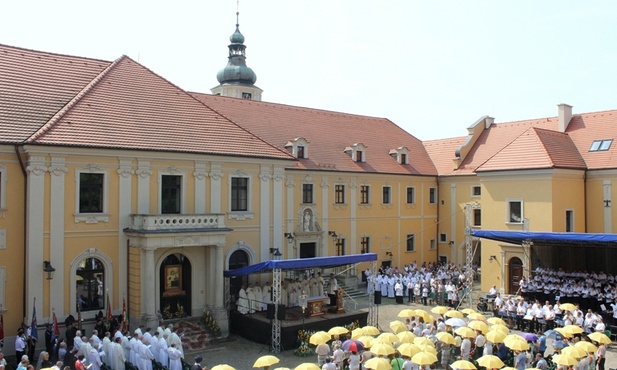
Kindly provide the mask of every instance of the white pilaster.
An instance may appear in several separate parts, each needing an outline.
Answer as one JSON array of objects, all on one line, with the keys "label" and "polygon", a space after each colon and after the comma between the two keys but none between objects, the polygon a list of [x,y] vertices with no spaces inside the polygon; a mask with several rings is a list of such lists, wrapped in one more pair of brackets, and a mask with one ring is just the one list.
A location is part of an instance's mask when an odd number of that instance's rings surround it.
[{"label": "white pilaster", "polygon": [[270,181],[272,177],[271,171],[268,166],[262,166],[260,172],[259,179],[261,180],[260,184],[260,226],[259,224],[260,232],[260,262],[269,260],[269,248],[271,247],[270,232],[269,233],[271,223],[270,216]]},{"label": "white pilaster", "polygon": [[[294,189],[295,185],[293,181],[293,177],[288,176],[285,183],[286,189],[286,195],[287,217],[286,228],[287,232],[292,233],[294,230],[294,218],[295,214],[294,211]],[[294,248],[296,242],[292,243],[288,243],[287,258],[299,258],[299,248]]]},{"label": "white pilaster", "polygon": [[207,257],[206,265],[207,267],[207,274],[206,272],[207,280],[207,284],[205,285],[209,287],[206,292],[206,304],[211,306],[215,306],[215,298],[216,290],[221,288],[212,285],[211,282],[216,281],[216,263],[215,246],[209,246],[206,253]]},{"label": "white pilaster", "polygon": [[[284,173],[284,168],[275,168],[273,178],[273,228],[273,244],[274,248],[278,248],[283,254],[284,252],[283,245],[286,244],[288,244],[285,239],[285,243],[283,244],[283,191]],[[288,254],[286,258],[291,258]]]},{"label": "white pilaster", "polygon": [[44,223],[45,177],[44,175],[47,170],[44,157],[30,157],[26,170],[27,174],[26,215],[26,264],[25,268],[26,280],[26,317],[30,318],[33,311],[33,298],[39,298],[37,304],[38,309],[37,314],[37,321],[42,322],[42,311],[43,283],[44,279],[43,274],[43,255]]},{"label": "white pilaster", "polygon": [[329,224],[329,191],[328,176],[323,176],[321,186],[320,184],[322,195],[322,213],[323,219],[322,223],[324,232],[322,238],[322,249],[320,253],[318,250],[317,256],[328,256],[328,242],[329,234],[328,236]]},{"label": "white pilaster", "polygon": [[222,174],[221,165],[212,164],[211,168],[210,177],[211,178],[210,185],[210,197],[211,213],[221,213],[221,196],[222,198],[221,189],[221,184]]},{"label": "white pilaster", "polygon": [[608,201],[609,206],[604,206],[603,210],[604,228],[604,233],[612,233],[612,215],[611,211],[612,207],[612,187],[611,180],[604,180],[603,183],[604,201]]},{"label": "white pilaster", "polygon": [[194,198],[195,200],[194,208],[196,214],[206,214],[206,180],[208,176],[206,169],[206,165],[203,163],[195,163],[195,170],[193,173],[195,181],[195,194]]},{"label": "white pilaster", "polygon": [[156,295],[155,286],[156,276],[155,271],[154,248],[142,248],[142,255],[144,256],[143,273],[142,309],[145,316],[145,325],[150,327],[158,325],[158,319],[156,310],[155,299]]},{"label": "white pilaster", "polygon": [[350,190],[350,230],[349,243],[348,250],[349,250],[348,254],[356,254],[357,242],[356,238],[357,238],[357,190],[356,178],[352,178],[349,186]]},{"label": "white pilaster", "polygon": [[[450,261],[458,264],[463,262],[460,258],[460,256],[456,256],[456,260],[454,253],[460,251],[460,248],[457,246],[460,244],[458,240],[455,239],[457,234],[456,233],[456,207],[457,203],[456,190],[456,184],[452,183],[450,186],[450,196],[451,200],[449,210],[450,208],[450,233],[449,240],[455,242],[452,245],[448,244],[451,252]],[[439,208],[439,202],[438,205]]]},{"label": "white pilaster", "polygon": [[224,288],[224,275],[223,273],[225,265],[224,262],[223,245],[216,245],[215,250],[215,265],[216,267],[214,283],[215,282],[214,290],[215,292],[215,297],[214,302],[215,308],[219,309],[223,308]]},{"label": "white pilaster", "polygon": [[118,234],[118,259],[114,273],[118,280],[118,298],[112,301],[121,302],[123,297],[128,296],[128,275],[127,271],[128,267],[128,239],[123,230],[131,225],[130,215],[132,212],[131,206],[132,202],[132,179],[135,172],[132,168],[132,164],[131,160],[120,160],[120,165],[117,173],[119,176],[118,207],[119,211]]},{"label": "white pilaster", "polygon": [[[54,279],[50,281],[50,286],[51,292],[56,292],[63,291],[65,281],[64,264],[64,234],[65,230],[64,219],[64,207],[65,201],[64,197],[65,191],[65,175],[68,171],[66,167],[64,158],[56,157],[52,157],[49,171],[51,175],[50,214],[50,262],[57,272],[54,276]],[[50,294],[50,308],[55,310],[57,315],[64,316],[64,296],[61,294]]]},{"label": "white pilaster", "polygon": [[147,161],[138,161],[138,168],[136,172],[138,176],[138,205],[137,214],[150,214],[150,179],[152,172],[150,169],[150,163]]}]

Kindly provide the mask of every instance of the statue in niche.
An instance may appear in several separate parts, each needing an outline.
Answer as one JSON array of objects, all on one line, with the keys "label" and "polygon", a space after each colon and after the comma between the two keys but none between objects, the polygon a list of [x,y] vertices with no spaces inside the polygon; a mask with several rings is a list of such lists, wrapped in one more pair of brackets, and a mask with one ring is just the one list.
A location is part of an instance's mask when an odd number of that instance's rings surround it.
[{"label": "statue in niche", "polygon": [[303,230],[306,232],[311,231],[311,214],[308,210],[304,212]]}]

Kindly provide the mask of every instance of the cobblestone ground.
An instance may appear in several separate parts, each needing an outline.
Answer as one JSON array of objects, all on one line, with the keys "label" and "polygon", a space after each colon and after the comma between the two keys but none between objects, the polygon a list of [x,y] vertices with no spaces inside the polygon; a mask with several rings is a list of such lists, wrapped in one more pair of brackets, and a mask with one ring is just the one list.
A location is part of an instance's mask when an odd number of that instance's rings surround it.
[{"label": "cobblestone ground", "polygon": [[[214,345],[200,353],[204,359],[201,365],[205,365],[209,368],[219,364],[227,364],[238,370],[243,369],[251,369],[255,360],[261,356],[270,354],[269,347],[262,344],[258,344],[247,340],[232,333],[229,339]],[[397,305],[393,299],[384,298],[378,312],[378,322],[382,330],[389,331],[389,322],[401,319],[396,316],[404,308],[420,308],[425,309],[430,312],[431,306],[426,306],[406,303]],[[317,362],[317,356],[303,357],[294,356],[293,349],[287,349],[276,355],[281,361],[279,363],[271,367],[271,369],[282,367],[293,369],[298,365],[305,362]],[[607,370],[611,368],[617,367],[617,346],[614,344],[607,349],[607,360],[605,366]],[[368,298],[364,297],[357,300],[358,302],[358,308],[364,307],[368,307]],[[186,361],[192,364],[193,358],[196,353],[187,356]],[[548,348],[550,353],[550,338]]]}]

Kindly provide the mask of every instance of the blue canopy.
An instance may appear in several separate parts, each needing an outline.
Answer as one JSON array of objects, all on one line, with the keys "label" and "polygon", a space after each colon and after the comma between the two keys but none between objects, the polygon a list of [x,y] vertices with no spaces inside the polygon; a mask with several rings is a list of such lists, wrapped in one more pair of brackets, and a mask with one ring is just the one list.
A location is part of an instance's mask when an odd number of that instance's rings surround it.
[{"label": "blue canopy", "polygon": [[565,245],[584,246],[617,247],[617,234],[578,233],[554,232],[527,232],[511,231],[489,230],[472,230],[471,235],[476,237],[494,240],[516,244],[522,244],[526,239],[532,242],[536,245]]},{"label": "blue canopy", "polygon": [[333,267],[364,262],[377,261],[377,254],[373,253],[338,256],[334,256],[294,259],[278,260],[271,260],[247,266],[237,269],[224,271],[224,276],[227,277],[239,276],[270,271],[274,269],[288,270],[293,269],[303,269],[315,267]]}]

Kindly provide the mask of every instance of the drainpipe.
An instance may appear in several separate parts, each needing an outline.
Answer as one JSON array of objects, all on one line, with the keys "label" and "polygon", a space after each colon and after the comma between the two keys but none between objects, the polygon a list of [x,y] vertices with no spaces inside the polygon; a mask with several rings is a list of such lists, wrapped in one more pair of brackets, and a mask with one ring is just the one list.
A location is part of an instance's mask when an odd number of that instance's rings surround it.
[{"label": "drainpipe", "polygon": [[[23,277],[23,281],[22,285],[23,289],[22,294],[22,317],[25,318],[27,317],[26,310],[27,301],[26,292],[26,272],[25,263],[27,256],[27,247],[26,243],[27,237],[27,226],[26,228],[27,216],[24,212],[24,227],[23,231],[24,237],[23,262],[24,260]],[[16,156],[20,165],[25,182],[24,191],[24,210],[28,209],[27,208],[27,188],[28,190],[27,173],[26,168],[21,157],[19,149],[19,144],[14,146]]]}]

